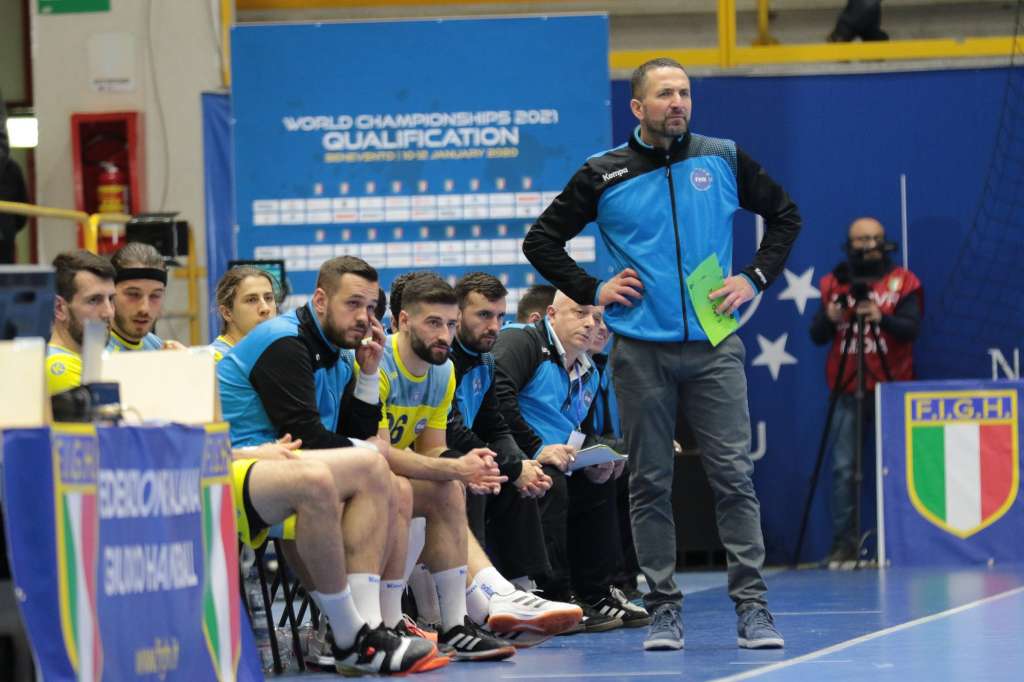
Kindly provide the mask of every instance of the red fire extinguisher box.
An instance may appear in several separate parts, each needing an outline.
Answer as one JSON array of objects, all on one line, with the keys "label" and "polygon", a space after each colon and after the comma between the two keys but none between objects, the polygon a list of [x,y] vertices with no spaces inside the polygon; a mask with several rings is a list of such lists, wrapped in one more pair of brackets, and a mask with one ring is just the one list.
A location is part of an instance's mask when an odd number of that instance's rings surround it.
[{"label": "red fire extinguisher box", "polygon": [[[71,116],[71,143],[76,209],[91,213],[103,212],[135,214],[145,211],[144,189],[144,159],[140,112],[109,112],[105,113],[76,113]],[[112,253],[124,242],[124,226],[116,224],[100,224],[99,253]],[[78,245],[84,244],[80,228]]]}]

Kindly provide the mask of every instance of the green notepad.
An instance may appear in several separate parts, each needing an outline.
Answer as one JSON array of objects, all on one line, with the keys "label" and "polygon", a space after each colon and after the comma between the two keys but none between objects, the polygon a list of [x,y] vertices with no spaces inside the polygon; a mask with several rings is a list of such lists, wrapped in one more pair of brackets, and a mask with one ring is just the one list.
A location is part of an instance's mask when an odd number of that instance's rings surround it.
[{"label": "green notepad", "polygon": [[721,315],[714,309],[723,302],[721,298],[713,301],[708,298],[709,293],[721,288],[724,283],[723,272],[716,253],[709,255],[685,280],[690,299],[701,325],[712,345],[716,346],[739,327],[733,315]]}]

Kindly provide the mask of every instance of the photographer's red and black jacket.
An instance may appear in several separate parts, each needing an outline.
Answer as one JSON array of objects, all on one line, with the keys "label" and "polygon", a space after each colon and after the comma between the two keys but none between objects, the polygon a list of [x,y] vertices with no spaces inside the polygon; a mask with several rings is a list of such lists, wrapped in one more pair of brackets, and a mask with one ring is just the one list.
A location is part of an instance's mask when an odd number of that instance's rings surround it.
[{"label": "photographer's red and black jacket", "polygon": [[[923,292],[920,281],[911,271],[892,265],[880,278],[871,283],[868,293],[870,300],[879,306],[882,316],[879,323],[869,323],[865,329],[865,387],[870,393],[878,382],[910,380],[914,378],[912,344],[919,332],[923,306]],[[832,341],[826,365],[826,375],[829,388],[835,390],[841,363],[843,367],[840,392],[853,393],[856,389],[857,353],[857,325],[853,311],[857,304],[852,294],[848,263],[844,263],[822,278],[819,285],[822,297],[822,306],[813,319],[810,332],[812,340],[819,346]],[[835,325],[825,314],[825,306],[838,301],[844,306],[843,319]]]}]

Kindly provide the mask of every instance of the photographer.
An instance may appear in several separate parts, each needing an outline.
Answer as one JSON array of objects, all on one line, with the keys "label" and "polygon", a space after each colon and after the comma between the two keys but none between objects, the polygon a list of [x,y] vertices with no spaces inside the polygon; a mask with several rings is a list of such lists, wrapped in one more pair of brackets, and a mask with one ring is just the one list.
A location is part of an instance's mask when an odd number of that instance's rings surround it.
[{"label": "photographer", "polygon": [[913,378],[912,344],[918,335],[923,308],[923,294],[919,280],[912,272],[894,264],[889,255],[897,246],[885,240],[884,227],[875,218],[863,217],[851,222],[845,247],[848,258],[820,280],[822,306],[814,316],[810,330],[811,339],[819,346],[831,342],[826,368],[827,380],[836,403],[831,422],[830,440],[833,445],[833,479],[831,503],[833,519],[833,544],[827,562],[832,566],[856,559],[859,539],[856,535],[855,472],[856,439],[864,435],[855,433],[859,322],[864,323],[864,409],[872,410],[874,386],[879,382],[909,380]]}]

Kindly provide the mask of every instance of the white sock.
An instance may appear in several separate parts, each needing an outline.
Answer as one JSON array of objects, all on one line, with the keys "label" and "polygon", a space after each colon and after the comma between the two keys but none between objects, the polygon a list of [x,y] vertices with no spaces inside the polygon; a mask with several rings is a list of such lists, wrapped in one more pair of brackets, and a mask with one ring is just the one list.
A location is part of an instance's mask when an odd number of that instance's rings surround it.
[{"label": "white sock", "polygon": [[495,567],[490,566],[479,571],[474,577],[473,582],[479,585],[484,594],[488,599],[496,594],[507,595],[516,590],[516,587],[502,576]]},{"label": "white sock", "polygon": [[318,629],[321,633],[325,630],[325,626],[327,622],[327,619],[322,600],[322,594],[314,590],[308,592],[311,599],[320,613],[320,620]]},{"label": "white sock", "polygon": [[419,616],[422,621],[432,624],[439,624],[441,620],[440,607],[438,599],[437,590],[433,577],[427,567],[423,564],[417,564],[408,582],[413,594],[416,603]]},{"label": "white sock", "polygon": [[489,606],[490,600],[483,592],[478,582],[474,579],[471,585],[466,591],[466,605],[469,617],[478,625],[483,625],[486,621],[489,615]]},{"label": "white sock", "polygon": [[330,594],[321,593],[314,591],[311,595],[330,623],[336,645],[340,648],[347,648],[352,646],[359,631],[365,623],[355,605],[351,589],[348,585],[343,591]]},{"label": "white sock", "polygon": [[439,598],[443,632],[447,631],[454,627],[463,625],[467,614],[466,605],[466,586],[467,566],[463,565],[433,574]]},{"label": "white sock", "polygon": [[357,573],[348,575],[348,582],[351,589],[356,607],[370,628],[377,628],[382,623],[381,606],[381,593],[380,576],[366,573]]},{"label": "white sock", "polygon": [[416,567],[419,558],[425,545],[426,535],[426,519],[423,517],[413,517],[410,522],[406,561],[403,574],[403,582],[408,583],[411,575]]},{"label": "white sock", "polygon": [[402,619],[402,607],[401,602],[405,587],[405,583],[397,580],[383,580],[381,586],[381,597],[380,602],[384,625],[389,628],[394,628]]}]

